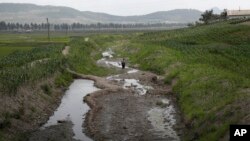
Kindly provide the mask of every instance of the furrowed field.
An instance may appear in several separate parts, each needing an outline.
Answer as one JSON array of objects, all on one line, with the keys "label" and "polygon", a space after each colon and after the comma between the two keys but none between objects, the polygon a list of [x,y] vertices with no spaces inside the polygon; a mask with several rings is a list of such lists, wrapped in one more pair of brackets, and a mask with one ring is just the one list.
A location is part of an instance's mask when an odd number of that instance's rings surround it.
[{"label": "furrowed field", "polygon": [[62,37],[53,37],[49,43],[45,35],[41,34],[6,34],[0,34],[1,39],[0,40],[0,50],[1,54],[0,63],[1,74],[0,77],[1,87],[1,91],[6,94],[12,94],[16,93],[17,88],[22,84],[29,81],[34,81],[52,74],[60,68],[61,58],[60,59],[61,54],[61,50],[63,49],[65,43],[70,39]]},{"label": "furrowed field", "polygon": [[49,42],[46,33],[36,33],[16,34],[4,33],[0,35],[0,51],[1,56],[0,61],[1,75],[0,79],[2,91],[5,93],[15,93],[17,88],[23,83],[33,81],[53,75],[56,71],[61,70],[63,65],[65,65],[66,61],[63,57],[61,53],[65,45],[72,45],[71,53],[69,56],[67,61],[69,66],[75,70],[89,74],[96,74],[103,75],[104,71],[99,71],[96,67],[95,62],[99,54],[95,54],[96,57],[90,57],[91,52],[95,52],[97,49],[97,45],[92,42],[85,42],[84,37],[78,37],[70,38],[64,34],[56,33],[52,36]]}]

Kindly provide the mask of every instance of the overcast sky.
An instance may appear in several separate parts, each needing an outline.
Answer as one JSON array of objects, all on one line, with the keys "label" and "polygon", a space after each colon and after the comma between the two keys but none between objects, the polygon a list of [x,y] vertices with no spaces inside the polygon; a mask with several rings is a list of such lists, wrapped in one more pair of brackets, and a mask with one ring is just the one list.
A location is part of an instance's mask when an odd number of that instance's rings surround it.
[{"label": "overcast sky", "polygon": [[102,12],[117,15],[138,15],[145,14],[157,11],[165,11],[175,9],[179,9],[183,8],[194,9],[202,10],[203,11],[207,9],[211,9],[213,7],[217,7],[221,9],[239,9],[239,7],[242,9],[250,9],[250,0],[0,0],[0,3],[6,2],[9,3],[31,3],[41,5],[47,5],[66,6],[74,8],[83,11]]}]

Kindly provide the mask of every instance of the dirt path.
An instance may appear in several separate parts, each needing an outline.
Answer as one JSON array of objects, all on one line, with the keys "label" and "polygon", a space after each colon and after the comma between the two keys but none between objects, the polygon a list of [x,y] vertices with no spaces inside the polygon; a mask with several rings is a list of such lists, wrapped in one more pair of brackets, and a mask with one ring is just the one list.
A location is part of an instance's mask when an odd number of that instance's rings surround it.
[{"label": "dirt path", "polygon": [[[49,58],[42,58],[44,59],[36,60],[34,61],[29,63],[31,67],[34,67],[36,64],[45,62],[51,59]],[[63,50],[62,51],[62,55],[67,56],[69,54],[70,46],[65,46]]]},{"label": "dirt path", "polygon": [[33,67],[38,63],[42,63],[47,61],[51,59],[49,58],[43,58],[45,59],[36,60],[30,63],[30,66]]}]

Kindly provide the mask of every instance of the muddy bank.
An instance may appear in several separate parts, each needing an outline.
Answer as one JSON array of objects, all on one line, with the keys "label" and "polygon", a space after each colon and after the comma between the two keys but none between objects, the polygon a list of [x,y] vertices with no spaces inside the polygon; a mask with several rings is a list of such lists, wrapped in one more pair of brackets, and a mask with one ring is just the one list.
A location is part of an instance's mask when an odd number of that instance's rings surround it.
[{"label": "muddy bank", "polygon": [[68,72],[72,74],[75,79],[85,79],[92,80],[94,81],[94,85],[99,88],[105,90],[103,89],[108,89],[113,90],[122,89],[119,85],[115,84],[109,83],[107,79],[103,77],[101,77],[90,75],[86,75],[78,73],[69,69],[66,69]]},{"label": "muddy bank", "polygon": [[[39,128],[42,124],[46,122],[48,118],[54,111],[60,103],[62,97],[64,92],[63,88],[56,87],[54,81],[56,77],[50,77],[52,78],[43,79],[33,83],[29,83],[22,86],[18,89],[17,94],[12,96],[0,94],[0,120],[6,125],[0,131],[4,134],[3,139],[8,140],[13,140],[13,138],[17,138],[19,140],[19,135],[23,140],[23,136],[32,131]],[[47,93],[41,88],[46,85],[51,91],[51,93]]]},{"label": "muddy bank", "polygon": [[[180,140],[181,131],[179,130],[182,126],[180,121],[179,112],[175,105],[175,100],[171,94],[171,87],[164,85],[162,78],[151,73],[140,71],[132,71],[132,73],[126,73],[109,77],[102,83],[108,83],[109,85],[113,85],[117,87],[117,89],[113,89],[113,87],[104,87],[104,90],[92,94],[85,97],[85,101],[90,105],[91,111],[87,115],[84,126],[87,128],[87,134],[97,141],[108,140],[126,140],[130,141],[139,140],[150,140],[148,141],[157,140]],[[133,89],[133,83],[128,89],[124,89],[123,85],[125,79],[136,79],[141,84],[150,86],[154,89],[147,90],[147,94],[143,95],[143,96]],[[97,84],[100,83],[97,78]]]},{"label": "muddy bank", "polygon": [[46,130],[39,130],[33,133],[29,139],[29,141],[78,141],[74,139],[73,138],[74,134],[72,128],[73,124],[70,121],[56,125],[48,127]]}]

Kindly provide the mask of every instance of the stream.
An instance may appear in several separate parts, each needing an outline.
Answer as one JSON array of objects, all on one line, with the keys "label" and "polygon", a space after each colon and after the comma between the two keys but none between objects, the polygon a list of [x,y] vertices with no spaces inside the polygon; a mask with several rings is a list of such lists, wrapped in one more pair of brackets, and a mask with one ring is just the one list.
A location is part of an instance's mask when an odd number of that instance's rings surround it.
[{"label": "stream", "polygon": [[[85,115],[90,109],[86,102],[84,104],[83,100],[86,95],[94,92],[100,90],[94,86],[94,81],[90,80],[82,79],[75,79],[66,92],[61,101],[60,105],[54,113],[49,119],[46,124],[44,124],[41,128],[42,131],[49,127],[55,125],[62,122],[71,121],[73,125],[72,130],[73,128],[74,139],[82,141],[93,141],[89,137],[85,135],[84,130],[83,124],[85,119]],[[152,127],[154,131],[153,134],[158,134],[156,135],[163,138],[167,137],[174,140],[180,140],[177,134],[173,128],[176,123],[175,115],[176,113],[175,109],[168,98],[162,98],[162,103],[161,101],[162,106],[154,106],[145,112],[147,116],[147,120],[150,122]],[[125,89],[130,89],[134,91],[134,94],[139,96],[138,98],[145,96],[149,90],[155,90],[152,86],[143,85],[140,80],[135,79],[129,75],[136,75],[142,72],[139,70],[130,68],[126,66],[126,71],[121,74],[106,77],[107,81],[114,81]],[[97,64],[106,66],[107,67],[112,67],[116,68],[121,69],[121,64],[119,60],[112,59],[114,54],[110,48],[108,51],[102,53],[103,58],[97,61]],[[130,78],[122,77],[122,75],[130,76]]]},{"label": "stream", "polygon": [[82,126],[83,123],[85,118],[85,114],[90,110],[89,106],[85,103],[83,102],[83,98],[88,94],[92,93],[99,90],[99,89],[94,86],[94,81],[82,79],[75,79],[73,83],[72,83],[62,99],[62,100],[60,105],[54,113],[49,119],[45,125],[43,125],[42,129],[44,129],[47,127],[58,124],[58,121],[70,120],[73,124],[74,139],[80,140],[83,141],[93,141],[83,133],[84,130]]}]

